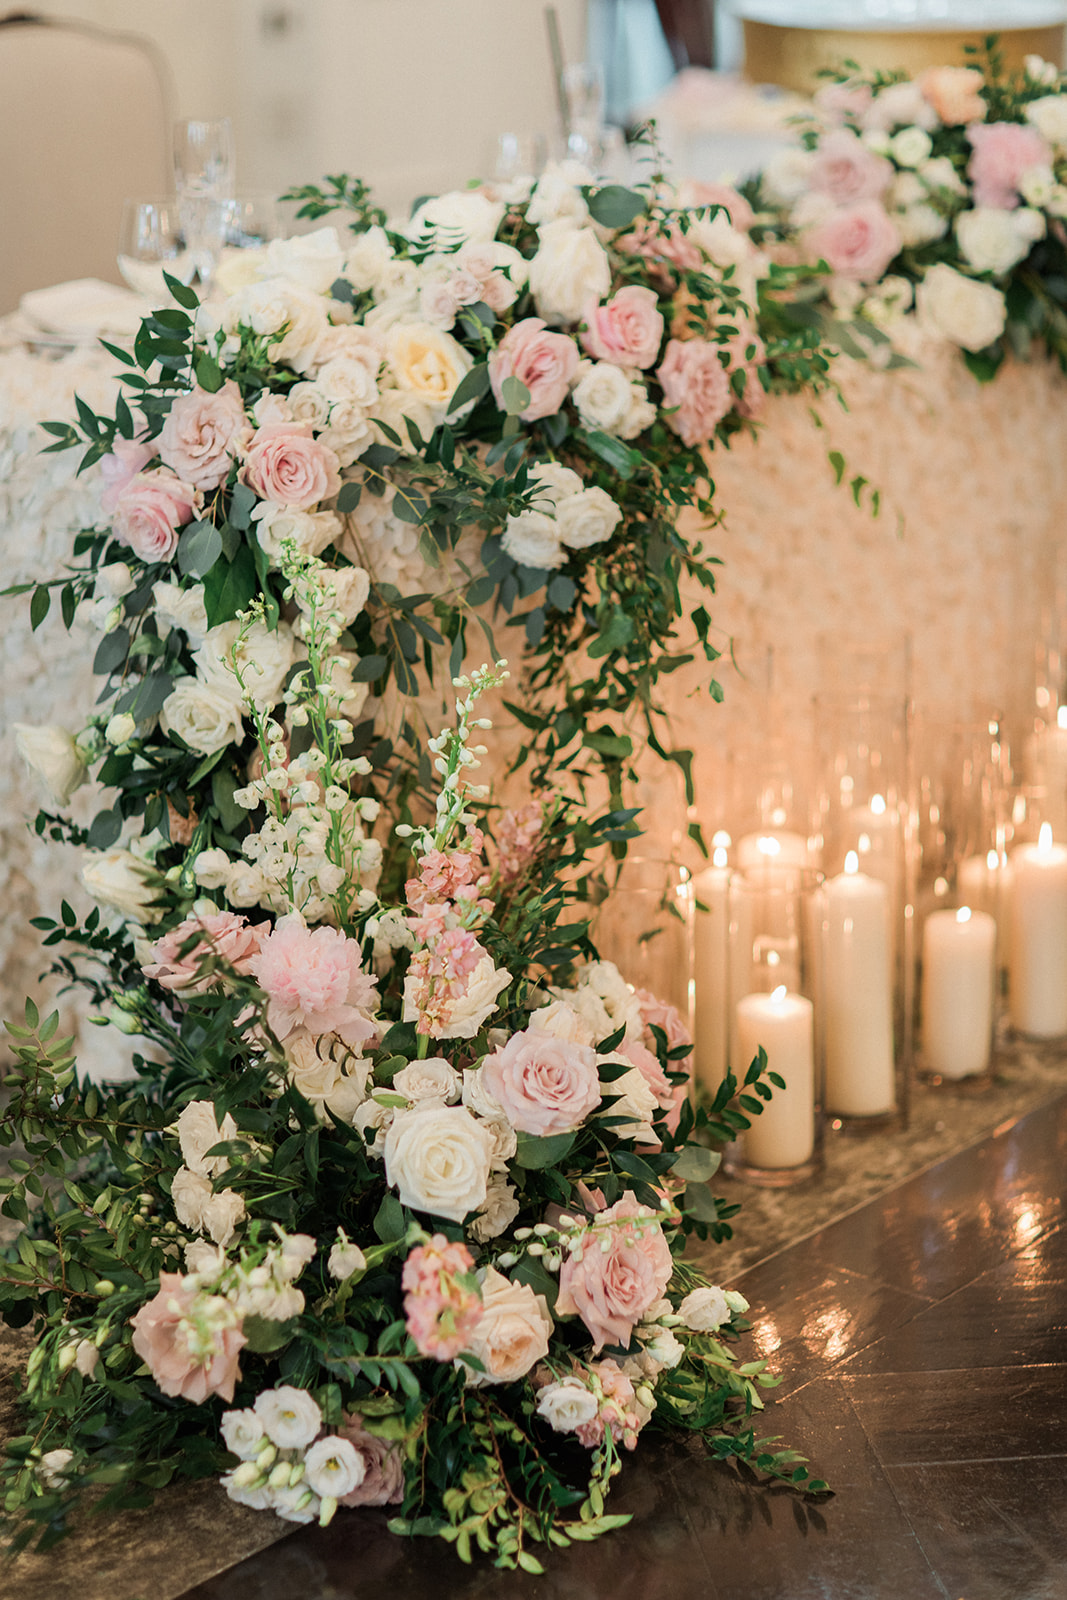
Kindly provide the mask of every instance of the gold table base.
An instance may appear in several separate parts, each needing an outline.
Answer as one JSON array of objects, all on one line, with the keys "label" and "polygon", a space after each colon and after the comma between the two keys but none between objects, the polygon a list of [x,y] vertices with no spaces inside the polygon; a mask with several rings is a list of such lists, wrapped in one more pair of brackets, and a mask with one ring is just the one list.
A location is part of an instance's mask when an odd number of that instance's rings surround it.
[{"label": "gold table base", "polygon": [[[745,76],[754,83],[773,83],[809,96],[819,84],[818,69],[838,66],[847,58],[866,68],[906,71],[913,76],[929,67],[965,64],[964,45],[981,46],[988,30],[871,30],[788,26],[744,19]],[[1001,50],[1008,68],[1021,67],[1025,56],[1033,53],[1062,67],[1064,56],[1064,25],[998,29]]]}]

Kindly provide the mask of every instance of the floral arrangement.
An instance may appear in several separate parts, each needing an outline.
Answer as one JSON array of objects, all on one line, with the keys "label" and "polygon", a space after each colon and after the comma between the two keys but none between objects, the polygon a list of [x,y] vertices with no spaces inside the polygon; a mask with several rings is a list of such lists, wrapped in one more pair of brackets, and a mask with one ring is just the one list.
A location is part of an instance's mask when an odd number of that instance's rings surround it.
[{"label": "floral arrangement", "polygon": [[[618,794],[632,705],[654,735],[656,677],[673,668],[683,573],[712,589],[711,560],[675,528],[679,506],[712,506],[705,447],[748,424],[768,386],[825,384],[828,358],[789,297],[809,271],[771,266],[715,198],[596,186],[586,174],[555,170],[531,183],[439,197],[389,225],[358,183],[302,192],[313,217],[344,203],[354,219],[231,261],[220,301],[202,304],[179,283],[137,335],[116,412],[46,426],[104,477],[104,523],[78,535],[69,571],[30,595],[34,627],[52,605],[97,627],[98,707],[83,730],[21,728],[20,747],[54,795],[37,829],[80,846],[95,911],[39,920],[60,972],[139,1043],[133,1084],[84,1082],[57,1019],[30,1001],[16,1026],[0,1142],[22,1144],[1,1187],[4,1214],[24,1227],[0,1269],[0,1311],[36,1334],[24,1386],[27,1432],[8,1443],[2,1472],[17,1545],[60,1537],[80,1499],[134,1506],[174,1477],[219,1474],[231,1499],[298,1521],[328,1521],[339,1505],[393,1505],[395,1528],[490,1552],[501,1566],[541,1570],[533,1547],[591,1538],[617,1524],[603,1500],[624,1452],[650,1423],[700,1430],[712,1449],[819,1492],[799,1457],[756,1435],[765,1366],[735,1358],[746,1302],[708,1282],[681,1254],[687,1236],[725,1238],[731,1209],[707,1191],[717,1151],[774,1092],[764,1057],[695,1110],[686,1020],[598,956],[581,911],[584,878],[637,831],[621,804],[594,815],[581,798],[583,751],[603,760]],[[501,615],[520,626],[527,660],[514,704],[535,758],[533,796],[509,811],[475,777],[486,751],[483,697],[504,687],[491,631]],[[92,770],[104,801],[86,830],[62,813]],[[463,671],[472,624],[496,664]],[[444,726],[431,720],[445,684],[456,697]],[[690,618],[709,662],[708,618]]]},{"label": "floral arrangement", "polygon": [[776,156],[747,194],[767,225],[753,232],[767,246],[773,239],[795,258],[826,264],[831,275],[824,288],[834,312],[850,326],[836,329],[840,345],[858,354],[885,347],[900,317],[914,309],[926,331],[959,347],[969,368],[983,381],[993,377],[1009,350],[1026,357],[1036,340],[1067,366],[1067,80],[1054,65],[1032,55],[1017,74],[1006,73],[994,37],[968,65],[930,68],[914,80],[902,73],[863,72],[852,64],[830,74],[815,96],[815,115],[802,129],[800,145]]}]

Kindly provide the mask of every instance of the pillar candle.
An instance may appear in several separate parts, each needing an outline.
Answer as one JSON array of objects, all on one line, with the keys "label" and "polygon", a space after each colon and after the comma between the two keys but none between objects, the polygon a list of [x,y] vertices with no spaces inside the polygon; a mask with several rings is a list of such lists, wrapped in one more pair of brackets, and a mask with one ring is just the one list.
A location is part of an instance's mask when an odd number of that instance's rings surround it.
[{"label": "pillar candle", "polygon": [[1009,917],[1011,878],[1011,863],[994,849],[990,849],[985,857],[977,856],[968,857],[961,862],[958,871],[958,888],[961,899],[970,907],[993,915],[997,922],[997,966],[1003,968],[1007,963],[1007,932]]},{"label": "pillar candle", "polygon": [[1038,844],[1019,846],[1011,856],[1013,870],[1009,930],[1009,984],[1011,1020],[1018,1031],[1039,1038],[1052,1038],[1067,1032],[1067,849],[1053,842],[1051,827],[1043,823]]},{"label": "pillar candle", "polygon": [[957,1079],[985,1072],[989,1064],[994,1014],[996,923],[990,914],[965,908],[935,911],[926,918],[922,945],[922,1032],[923,1054],[928,1070],[945,1078]]},{"label": "pillar candle", "polygon": [[890,893],[885,884],[859,871],[855,852],[848,852],[845,871],[827,882],[824,892],[826,915],[823,976],[825,1011],[826,1088],[825,1103],[828,1112],[857,1116],[884,1114],[893,1110],[896,1102],[893,1046]]},{"label": "pillar candle", "polygon": [[729,1021],[731,1013],[728,989],[728,950],[730,873],[721,866],[714,866],[695,877],[694,887],[697,904],[695,920],[695,969],[696,991],[695,1027],[695,1063],[697,1080],[709,1093],[714,1094],[725,1075]]},{"label": "pillar candle", "polygon": [[741,871],[750,872],[763,866],[779,867],[804,867],[809,865],[810,859],[807,839],[793,831],[778,829],[761,833],[753,833],[743,836],[737,843],[737,865]]},{"label": "pillar candle", "polygon": [[769,1067],[785,1080],[785,1090],[773,1086],[773,1098],[753,1121],[743,1140],[744,1159],[753,1166],[768,1169],[800,1167],[813,1156],[815,1131],[815,1091],[813,1037],[813,1006],[808,999],[779,989],[770,994],[748,994],[739,1001],[735,1012],[742,1059],[752,1060],[761,1045],[767,1055]]}]

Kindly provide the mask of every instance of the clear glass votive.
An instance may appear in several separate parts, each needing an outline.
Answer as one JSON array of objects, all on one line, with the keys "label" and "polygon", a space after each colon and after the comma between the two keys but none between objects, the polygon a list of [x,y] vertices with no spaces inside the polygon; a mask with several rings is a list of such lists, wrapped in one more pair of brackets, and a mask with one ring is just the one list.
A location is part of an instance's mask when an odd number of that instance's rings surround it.
[{"label": "clear glass votive", "polygon": [[1056,835],[1052,824],[1043,817],[1044,795],[1031,791],[1016,797],[1012,843],[1008,857],[1007,922],[1008,1012],[1012,1029],[1022,1036],[1041,1041],[1059,1040],[1067,1036],[1067,841]]},{"label": "clear glass votive", "polygon": [[[728,1050],[730,1068],[742,1086],[749,1066],[761,1047],[767,1054],[768,1068],[786,1080],[784,1089],[772,1085],[772,1097],[759,1115],[751,1115],[751,1127],[725,1148],[724,1163],[730,1173],[762,1187],[787,1187],[809,1178],[821,1167],[823,1158],[822,1123],[822,1029],[817,1026],[818,996],[823,964],[819,949],[823,926],[818,911],[821,876],[810,869],[768,869],[731,878],[727,993],[731,1010]],[[747,1098],[758,1098],[751,1088],[741,1090]]]},{"label": "clear glass votive", "polygon": [[628,854],[622,861],[611,861],[603,876],[603,897],[596,911],[592,929],[592,939],[603,959],[612,961],[630,986],[650,992],[657,999],[674,1007],[692,1038],[694,1026],[694,983],[693,979],[694,905],[692,875],[686,867],[669,860]]}]

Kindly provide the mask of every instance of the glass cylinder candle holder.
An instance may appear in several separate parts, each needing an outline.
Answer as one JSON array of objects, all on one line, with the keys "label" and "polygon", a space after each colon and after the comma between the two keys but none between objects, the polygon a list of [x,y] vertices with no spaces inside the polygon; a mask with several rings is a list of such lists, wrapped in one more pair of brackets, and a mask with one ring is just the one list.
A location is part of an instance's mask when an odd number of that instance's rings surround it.
[{"label": "glass cylinder candle holder", "polygon": [[811,832],[820,849],[825,882],[821,904],[825,969],[822,977],[826,1115],[832,1128],[859,1133],[906,1121],[911,1049],[911,924],[906,842],[908,834],[907,775],[908,724],[905,698],[865,693],[816,697],[815,722],[821,773]]},{"label": "glass cylinder candle holder", "polygon": [[1067,841],[1055,834],[1053,825],[1042,817],[1044,796],[1032,794],[1017,796],[1012,844],[1008,858],[1007,917],[1008,1015],[1014,1032],[1037,1041],[1060,1040],[1067,1036]]},{"label": "glass cylinder candle holder", "polygon": [[692,1040],[694,1031],[694,979],[693,975],[694,907],[692,875],[686,867],[666,859],[628,854],[622,861],[612,861],[603,875],[603,894],[593,919],[592,938],[601,957],[615,964],[632,989],[642,989],[677,1012],[680,1023]]},{"label": "glass cylinder candle holder", "polygon": [[[817,947],[823,930],[817,910],[821,879],[812,869],[768,869],[733,876],[729,885],[728,974],[726,989],[730,1011],[727,1063],[740,1084],[761,1047],[766,1053],[769,1070],[784,1079],[784,1088],[772,1085],[772,1096],[760,1115],[749,1114],[752,1126],[726,1148],[723,1161],[728,1171],[745,1180],[766,1187],[784,1187],[806,1180],[821,1168],[823,1158],[821,1029],[816,1025],[818,988],[823,964]],[[749,1087],[745,1097],[757,1098]]]}]

